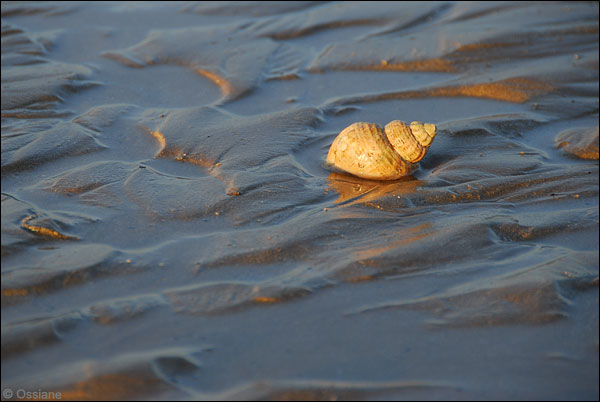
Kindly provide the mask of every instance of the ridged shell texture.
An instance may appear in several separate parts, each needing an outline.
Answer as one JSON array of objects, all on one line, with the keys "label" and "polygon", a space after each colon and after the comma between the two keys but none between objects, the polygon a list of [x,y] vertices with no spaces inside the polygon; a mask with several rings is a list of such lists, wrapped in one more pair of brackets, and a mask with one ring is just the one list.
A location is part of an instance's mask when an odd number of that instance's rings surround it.
[{"label": "ridged shell texture", "polygon": [[436,127],[432,124],[417,122],[412,122],[410,126],[398,119],[387,124],[383,130],[377,124],[358,122],[353,124],[342,130],[331,145],[326,161],[330,165],[338,169],[363,178],[379,180],[394,180],[410,174],[417,167],[416,163],[424,157],[436,134]]}]

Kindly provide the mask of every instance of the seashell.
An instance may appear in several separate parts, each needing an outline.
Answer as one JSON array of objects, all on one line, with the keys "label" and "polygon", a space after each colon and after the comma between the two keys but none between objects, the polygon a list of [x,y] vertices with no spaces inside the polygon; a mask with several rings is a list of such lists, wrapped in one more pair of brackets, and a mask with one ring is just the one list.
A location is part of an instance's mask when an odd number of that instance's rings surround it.
[{"label": "seashell", "polygon": [[366,179],[385,180],[394,180],[409,174],[417,168],[417,163],[425,156],[436,134],[436,125],[427,123],[412,122],[410,126],[398,119],[387,124],[383,130],[377,124],[358,122],[353,124],[342,130],[333,142],[328,153],[326,160],[327,164],[335,168]]}]

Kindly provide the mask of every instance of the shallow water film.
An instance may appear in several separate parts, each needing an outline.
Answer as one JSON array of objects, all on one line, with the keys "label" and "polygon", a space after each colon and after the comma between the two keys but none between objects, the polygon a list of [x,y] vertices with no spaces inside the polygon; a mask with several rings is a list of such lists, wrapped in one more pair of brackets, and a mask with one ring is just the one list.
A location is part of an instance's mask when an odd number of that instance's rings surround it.
[{"label": "shallow water film", "polygon": [[[26,392],[60,393],[60,399],[330,400],[443,399],[598,399],[599,357],[598,3],[438,2],[232,2],[90,2],[2,2],[2,177],[1,344],[3,401],[27,397]],[[426,156],[409,176],[389,181],[365,180],[329,168],[323,163],[336,134],[355,121],[384,125],[393,120],[429,122],[437,125],[437,135]]]}]

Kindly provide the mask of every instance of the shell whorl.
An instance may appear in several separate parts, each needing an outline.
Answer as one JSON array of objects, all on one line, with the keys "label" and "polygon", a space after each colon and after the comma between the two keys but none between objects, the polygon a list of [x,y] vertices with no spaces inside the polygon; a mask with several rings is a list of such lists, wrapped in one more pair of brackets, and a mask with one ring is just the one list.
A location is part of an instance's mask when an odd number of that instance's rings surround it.
[{"label": "shell whorl", "polygon": [[338,169],[367,179],[388,180],[394,180],[411,173],[417,167],[416,163],[424,157],[436,134],[436,127],[432,124],[417,122],[412,122],[410,126],[403,122],[396,120],[387,124],[383,131],[379,125],[360,122],[353,124],[342,130],[331,145],[326,161],[330,165]]},{"label": "shell whorl", "polygon": [[409,127],[406,123],[398,120],[394,120],[386,125],[384,130],[387,137],[396,152],[407,162],[412,163],[416,163],[424,157],[435,136],[435,126],[428,124],[428,126],[433,126],[433,129],[424,125],[420,122],[412,122]]}]

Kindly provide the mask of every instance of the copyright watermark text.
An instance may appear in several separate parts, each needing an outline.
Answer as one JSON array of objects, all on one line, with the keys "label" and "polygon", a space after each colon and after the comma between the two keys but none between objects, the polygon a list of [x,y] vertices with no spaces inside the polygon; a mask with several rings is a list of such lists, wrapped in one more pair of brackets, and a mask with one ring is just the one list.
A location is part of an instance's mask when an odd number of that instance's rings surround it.
[{"label": "copyright watermark text", "polygon": [[50,391],[36,390],[31,390],[19,389],[15,390],[7,388],[2,391],[2,399],[5,400],[61,400],[62,396],[61,392]]}]

